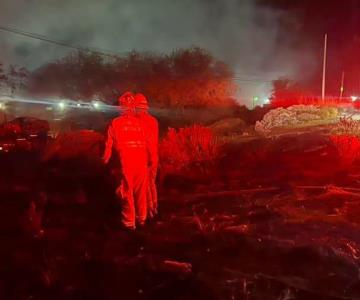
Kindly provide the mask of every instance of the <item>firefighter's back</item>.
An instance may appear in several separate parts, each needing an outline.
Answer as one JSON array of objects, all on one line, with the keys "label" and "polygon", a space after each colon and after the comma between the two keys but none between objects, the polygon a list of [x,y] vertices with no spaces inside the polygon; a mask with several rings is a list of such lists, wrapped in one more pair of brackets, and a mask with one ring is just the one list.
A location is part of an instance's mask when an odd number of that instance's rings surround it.
[{"label": "firefighter's back", "polygon": [[111,124],[112,128],[113,135],[114,141],[114,145],[120,157],[121,162],[126,165],[131,164],[132,166],[141,165],[147,165],[146,146],[146,142],[144,130],[142,124],[138,118],[131,114],[126,114],[121,116],[114,119]]}]

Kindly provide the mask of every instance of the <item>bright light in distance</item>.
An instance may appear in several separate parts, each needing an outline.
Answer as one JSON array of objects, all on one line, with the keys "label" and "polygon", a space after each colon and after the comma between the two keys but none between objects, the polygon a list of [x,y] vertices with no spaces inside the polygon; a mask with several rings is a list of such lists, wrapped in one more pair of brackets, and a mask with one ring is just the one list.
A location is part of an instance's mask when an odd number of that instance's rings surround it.
[{"label": "bright light in distance", "polygon": [[58,102],[58,105],[60,109],[64,109],[65,107],[65,103],[64,102],[60,102],[59,104]]},{"label": "bright light in distance", "polygon": [[270,103],[270,99],[269,98],[265,98],[264,100],[264,104],[269,104]]},{"label": "bright light in distance", "polygon": [[357,96],[351,96],[352,101],[355,101],[359,98]]},{"label": "bright light in distance", "polygon": [[105,103],[100,100],[84,101],[75,100],[59,98],[43,99],[21,98],[15,97],[5,96],[0,98],[0,111],[7,110],[8,103],[16,102],[30,104],[40,104],[45,105],[45,109],[50,111],[54,109],[61,111],[70,110],[74,108],[88,110],[105,111],[118,111],[118,107],[116,106],[109,105]]}]

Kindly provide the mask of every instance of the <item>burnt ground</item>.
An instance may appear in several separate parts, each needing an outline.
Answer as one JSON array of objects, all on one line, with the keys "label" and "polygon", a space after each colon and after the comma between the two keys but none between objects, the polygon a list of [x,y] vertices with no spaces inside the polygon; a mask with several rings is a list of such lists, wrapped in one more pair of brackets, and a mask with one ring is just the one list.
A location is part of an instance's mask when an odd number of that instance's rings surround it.
[{"label": "burnt ground", "polygon": [[306,134],[251,141],[244,144],[225,147],[220,161],[198,166],[192,166],[178,174],[166,175],[160,189],[160,216],[143,229],[133,233],[126,233],[117,227],[120,209],[113,193],[115,183],[110,171],[97,163],[78,159],[41,163],[36,155],[27,153],[10,154],[1,157],[0,248],[0,299],[243,299],[360,299],[359,257],[360,251],[360,165],[343,161],[325,135],[310,133]]}]

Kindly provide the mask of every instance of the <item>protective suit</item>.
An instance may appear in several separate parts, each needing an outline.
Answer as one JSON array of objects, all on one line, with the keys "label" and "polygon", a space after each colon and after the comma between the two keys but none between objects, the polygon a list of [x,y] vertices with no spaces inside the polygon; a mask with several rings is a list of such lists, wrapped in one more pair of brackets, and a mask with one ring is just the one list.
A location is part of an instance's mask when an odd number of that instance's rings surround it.
[{"label": "protective suit", "polygon": [[122,176],[120,186],[115,191],[122,202],[122,222],[125,227],[131,229],[135,229],[137,218],[138,224],[143,225],[147,217],[147,201],[148,179],[148,151],[145,137],[145,133],[141,123],[135,112],[134,105],[134,96],[130,93],[126,93],[119,98],[120,105],[123,110],[123,114],[113,120],[108,129],[105,152],[103,158],[105,163],[109,162],[112,152],[113,147],[119,156],[122,170]]},{"label": "protective suit", "polygon": [[156,180],[158,165],[158,150],[159,128],[157,119],[152,116],[148,111],[149,107],[146,97],[142,94],[135,94],[135,104],[137,111],[138,116],[143,126],[145,133],[147,145],[149,153],[149,170],[148,205],[148,212],[150,217],[154,217],[157,213],[158,207],[158,201],[156,184]]}]

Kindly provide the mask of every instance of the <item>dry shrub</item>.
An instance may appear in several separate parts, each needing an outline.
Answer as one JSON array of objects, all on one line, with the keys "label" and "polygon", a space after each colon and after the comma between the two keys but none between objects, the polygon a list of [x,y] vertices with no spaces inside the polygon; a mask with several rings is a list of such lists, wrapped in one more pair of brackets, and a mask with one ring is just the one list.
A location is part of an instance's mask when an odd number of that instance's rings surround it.
[{"label": "dry shrub", "polygon": [[332,122],[337,119],[339,113],[338,109],[331,107],[318,107],[311,105],[296,105],[285,108],[279,107],[271,110],[265,115],[261,121],[256,122],[255,129],[258,133],[265,135],[270,134],[273,129],[280,128],[294,128],[307,126],[314,125],[318,123],[328,123]]},{"label": "dry shrub", "polygon": [[360,157],[360,141],[359,137],[355,136],[347,135],[333,135],[329,137],[331,138],[330,139],[335,146],[342,161],[346,164],[350,164],[359,159]]},{"label": "dry shrub", "polygon": [[181,128],[177,130],[173,128],[169,128],[167,133],[160,143],[160,155],[161,169],[163,173],[169,173],[178,171],[184,167],[198,163],[200,165],[214,160],[218,157],[220,150],[220,143],[211,129],[200,125],[194,125],[189,127]]},{"label": "dry shrub", "polygon": [[356,136],[360,136],[360,121],[355,120],[351,118],[340,118],[340,121],[334,126],[333,131],[332,129],[333,134],[339,135]]},{"label": "dry shrub", "polygon": [[340,157],[345,164],[350,164],[359,159],[360,159],[360,121],[354,120],[351,118],[341,118],[339,122],[333,127],[332,131],[332,135],[330,138],[332,142],[335,146],[337,150]]}]

